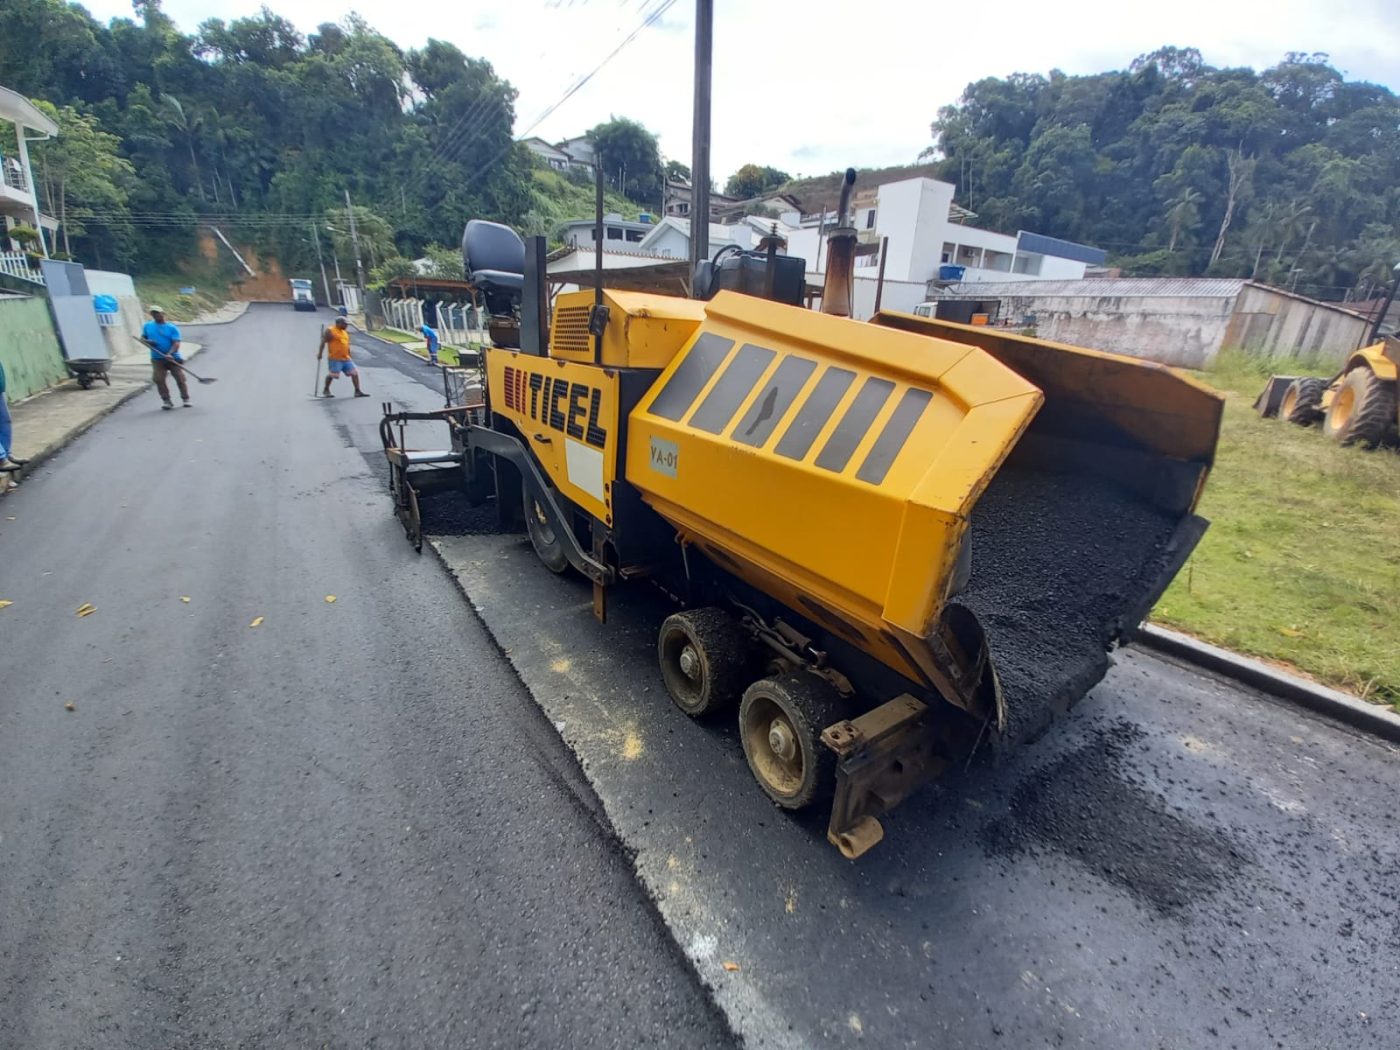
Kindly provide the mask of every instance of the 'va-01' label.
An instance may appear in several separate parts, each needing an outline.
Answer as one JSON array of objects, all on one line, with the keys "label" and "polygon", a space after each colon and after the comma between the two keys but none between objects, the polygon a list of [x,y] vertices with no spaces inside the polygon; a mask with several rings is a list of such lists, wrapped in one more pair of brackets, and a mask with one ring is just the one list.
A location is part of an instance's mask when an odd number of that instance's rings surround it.
[{"label": "'va-01' label", "polygon": [[650,440],[650,464],[652,469],[662,474],[673,478],[677,477],[678,458],[679,452],[677,444],[671,441],[656,436],[652,436]]}]

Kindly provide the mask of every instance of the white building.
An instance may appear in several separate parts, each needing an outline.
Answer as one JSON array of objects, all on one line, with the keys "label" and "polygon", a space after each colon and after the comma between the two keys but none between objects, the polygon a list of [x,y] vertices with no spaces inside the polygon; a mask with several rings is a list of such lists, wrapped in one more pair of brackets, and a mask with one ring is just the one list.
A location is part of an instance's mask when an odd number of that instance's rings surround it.
[{"label": "white building", "polygon": [[575,165],[581,165],[591,168],[595,166],[597,162],[596,150],[592,141],[586,134],[567,139],[555,144],[555,148],[567,154]]},{"label": "white building", "polygon": [[[619,214],[607,214],[604,219],[604,235],[605,247],[631,251],[645,251],[641,246],[654,227],[650,222],[624,220]],[[592,219],[579,219],[565,223],[562,228],[562,240],[568,245],[576,248],[595,245],[596,222]]]},{"label": "white building", "polygon": [[[667,215],[656,224],[638,246],[640,251],[668,258],[689,259],[691,220]],[[753,226],[746,221],[730,225],[723,225],[712,221],[709,225],[709,248],[711,256],[722,247],[732,244],[745,249],[754,247],[763,234],[756,234]],[[772,225],[772,220],[759,220],[766,223],[765,230]]]},{"label": "white building", "polygon": [[538,137],[530,137],[521,141],[529,150],[544,161],[550,168],[558,171],[566,171],[571,167],[573,160],[567,152]]},{"label": "white building", "polygon": [[[0,87],[0,121],[8,122],[15,130],[15,150],[11,152],[4,133],[0,129],[0,232],[19,225],[31,226],[40,232],[40,240],[36,248],[45,256],[49,255],[47,242],[58,228],[57,220],[41,213],[28,152],[29,143],[58,135],[59,128],[23,96],[9,89]],[[0,255],[18,251],[19,245],[0,236]]]},{"label": "white building", "polygon": [[[856,273],[868,268],[872,277],[879,263],[878,244],[888,237],[885,280],[921,284],[938,280],[963,282],[1083,278],[1087,266],[1103,264],[1105,251],[1020,230],[1016,235],[1001,234],[966,225],[973,214],[953,203],[954,185],[937,180],[918,177],[878,186],[855,196],[852,207],[854,224],[865,251],[858,252]],[[819,251],[821,232],[830,230],[836,219],[828,212],[824,228],[820,217],[807,216],[789,239],[788,253],[807,258],[809,271],[825,272],[824,243]],[[963,267],[961,275],[944,267]]]}]

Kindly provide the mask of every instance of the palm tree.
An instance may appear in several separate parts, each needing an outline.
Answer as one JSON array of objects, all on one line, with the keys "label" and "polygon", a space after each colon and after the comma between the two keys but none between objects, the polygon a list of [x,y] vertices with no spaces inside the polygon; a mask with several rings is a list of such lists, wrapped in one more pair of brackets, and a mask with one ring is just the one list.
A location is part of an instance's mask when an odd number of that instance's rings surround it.
[{"label": "palm tree", "polygon": [[1200,222],[1199,205],[1203,197],[1200,192],[1187,186],[1170,205],[1166,216],[1171,232],[1168,251],[1173,252],[1182,233],[1192,229]]},{"label": "palm tree", "polygon": [[195,136],[202,122],[202,118],[192,111],[187,111],[179,99],[170,94],[163,94],[162,99],[165,105],[164,122],[177,129],[185,136],[192,168],[193,178],[202,201],[207,201],[202,184],[202,178],[196,157],[195,144]]}]

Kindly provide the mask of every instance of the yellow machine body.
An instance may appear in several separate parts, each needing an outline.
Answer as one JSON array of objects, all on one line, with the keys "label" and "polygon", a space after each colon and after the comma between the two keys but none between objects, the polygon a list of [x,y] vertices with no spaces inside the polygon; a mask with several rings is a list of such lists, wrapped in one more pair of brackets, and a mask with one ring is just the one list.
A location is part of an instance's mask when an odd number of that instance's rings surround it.
[{"label": "yellow machine body", "polygon": [[694,300],[646,293],[604,290],[604,305],[608,307],[610,320],[603,333],[601,357],[597,357],[595,343],[587,328],[595,296],[592,290],[560,294],[557,298],[550,333],[549,357],[616,368],[660,369],[668,365],[677,351],[693,334],[705,316],[705,303]]},{"label": "yellow machine body", "polygon": [[487,374],[493,412],[511,422],[555,486],[569,500],[609,526],[613,519],[612,487],[616,477],[619,436],[619,385],[617,371],[526,354],[516,350],[492,349],[487,352]]},{"label": "yellow machine body", "polygon": [[949,587],[972,506],[1043,402],[1041,392],[1007,368],[976,349],[722,291],[709,305],[703,326],[631,415],[625,476],[679,533],[719,565],[915,681],[941,680],[946,669],[928,644]]}]

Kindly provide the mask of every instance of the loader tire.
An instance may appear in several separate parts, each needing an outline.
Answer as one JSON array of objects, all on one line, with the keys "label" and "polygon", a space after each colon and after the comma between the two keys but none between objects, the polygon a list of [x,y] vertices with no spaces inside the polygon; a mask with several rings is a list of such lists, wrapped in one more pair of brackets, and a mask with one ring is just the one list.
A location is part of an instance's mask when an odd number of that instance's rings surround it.
[{"label": "loader tire", "polygon": [[1345,446],[1359,444],[1367,448],[1373,448],[1380,444],[1396,425],[1396,408],[1395,393],[1391,385],[1377,376],[1367,367],[1356,367],[1346,374],[1333,397],[1323,425],[1325,435]]},{"label": "loader tire", "polygon": [[562,574],[568,569],[569,565],[563,544],[549,523],[539,500],[528,484],[523,486],[523,510],[527,531],[532,545],[541,562],[553,573]]},{"label": "loader tire", "polygon": [[750,640],[733,616],[719,608],[702,608],[673,614],[664,620],[658,634],[658,658],[664,682],[671,698],[684,713],[695,718],[731,708],[737,703],[751,679],[752,653]]},{"label": "loader tire", "polygon": [[808,671],[760,680],[747,688],[740,705],[739,720],[741,741],[751,772],[769,798],[782,809],[799,810],[830,797],[835,787],[837,756],[819,740],[824,728],[847,717],[845,705],[834,687]]},{"label": "loader tire", "polygon": [[1322,419],[1321,401],[1328,385],[1325,379],[1314,377],[1301,377],[1293,381],[1286,392],[1279,408],[1279,416],[1289,422],[1302,426],[1308,426]]}]

